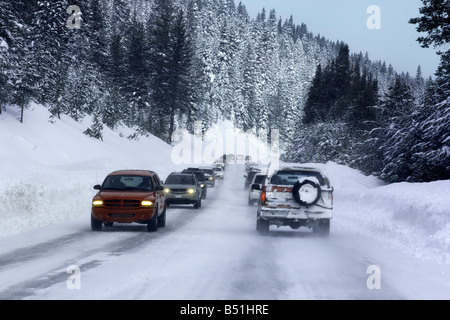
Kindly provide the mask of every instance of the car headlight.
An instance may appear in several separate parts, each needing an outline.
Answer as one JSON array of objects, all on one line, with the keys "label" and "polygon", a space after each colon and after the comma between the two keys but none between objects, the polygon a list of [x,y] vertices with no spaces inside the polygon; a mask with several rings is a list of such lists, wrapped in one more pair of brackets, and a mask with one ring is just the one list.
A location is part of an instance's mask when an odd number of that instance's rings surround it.
[{"label": "car headlight", "polygon": [[93,200],[92,205],[94,207],[103,207],[103,201],[101,200]]},{"label": "car headlight", "polygon": [[193,194],[197,191],[195,189],[191,188],[189,189],[187,189],[187,193],[189,194]]},{"label": "car headlight", "polygon": [[208,180],[213,181],[213,177],[212,176],[208,178],[210,179]]},{"label": "car headlight", "polygon": [[165,189],[164,190],[165,193],[169,193],[172,191],[168,188],[167,188]]},{"label": "car headlight", "polygon": [[200,184],[200,187],[203,188],[206,186],[204,184]]},{"label": "car headlight", "polygon": [[142,201],[141,202],[141,207],[151,207],[153,206],[153,202],[152,201],[144,200]]}]

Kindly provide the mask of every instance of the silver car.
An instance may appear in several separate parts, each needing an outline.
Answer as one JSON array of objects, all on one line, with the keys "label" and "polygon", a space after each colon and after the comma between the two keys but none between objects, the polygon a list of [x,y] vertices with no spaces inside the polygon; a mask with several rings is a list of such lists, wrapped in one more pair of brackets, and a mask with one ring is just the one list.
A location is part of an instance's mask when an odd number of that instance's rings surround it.
[{"label": "silver car", "polygon": [[218,166],[214,166],[213,169],[214,170],[216,179],[218,179],[223,180],[224,176],[224,172],[222,168]]},{"label": "silver car", "polygon": [[173,204],[193,204],[196,209],[201,208],[202,191],[201,182],[198,182],[195,175],[192,173],[171,173],[167,178],[164,185],[164,190],[166,197],[166,203],[167,207]]}]

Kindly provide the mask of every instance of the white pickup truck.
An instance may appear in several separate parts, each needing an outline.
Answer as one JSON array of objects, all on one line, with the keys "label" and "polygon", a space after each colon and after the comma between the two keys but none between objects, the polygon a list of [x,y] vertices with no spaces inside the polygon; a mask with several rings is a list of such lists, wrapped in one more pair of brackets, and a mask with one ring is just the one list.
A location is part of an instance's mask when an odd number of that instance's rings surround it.
[{"label": "white pickup truck", "polygon": [[262,234],[268,233],[270,225],[276,225],[277,227],[288,226],[294,229],[298,229],[302,227],[312,228],[312,232],[324,237],[328,237],[330,232],[330,221],[333,216],[333,188],[324,170],[318,167],[305,166],[299,165],[294,165],[282,166],[269,175],[262,187],[256,184],[251,187],[255,189],[260,188],[261,192],[257,212],[257,218],[256,229]]}]

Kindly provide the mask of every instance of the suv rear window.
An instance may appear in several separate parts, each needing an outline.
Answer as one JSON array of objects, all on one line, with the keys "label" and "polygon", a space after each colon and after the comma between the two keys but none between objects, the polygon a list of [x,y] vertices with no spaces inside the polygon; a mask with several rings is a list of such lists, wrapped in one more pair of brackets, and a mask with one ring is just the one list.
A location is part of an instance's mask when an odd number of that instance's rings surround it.
[{"label": "suv rear window", "polygon": [[122,190],[141,191],[153,191],[153,185],[152,180],[149,176],[127,175],[111,175],[113,176],[108,176],[105,180],[103,184],[102,189],[111,190],[119,190],[124,191]]},{"label": "suv rear window", "polygon": [[270,182],[271,184],[280,185],[295,185],[295,183],[300,180],[298,179],[309,177],[315,177],[320,183],[320,185],[324,185],[325,183],[324,179],[321,174],[317,172],[305,171],[280,171],[273,175]]}]

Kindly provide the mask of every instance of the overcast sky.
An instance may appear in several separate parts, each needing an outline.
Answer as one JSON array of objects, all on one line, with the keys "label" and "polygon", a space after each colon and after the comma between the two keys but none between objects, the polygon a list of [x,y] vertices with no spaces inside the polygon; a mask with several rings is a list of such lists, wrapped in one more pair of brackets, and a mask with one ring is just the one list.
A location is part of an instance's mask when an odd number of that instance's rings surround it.
[{"label": "overcast sky", "polygon": [[[423,49],[416,40],[420,35],[416,30],[416,26],[408,23],[409,19],[420,16],[419,8],[423,5],[422,0],[236,0],[236,4],[242,2],[253,19],[265,7],[267,14],[274,8],[278,16],[285,20],[292,15],[296,24],[306,23],[309,31],[315,35],[319,34],[332,41],[340,40],[345,42],[349,45],[352,52],[359,52],[368,53],[371,60],[380,60],[392,65],[397,72],[409,72],[413,77],[420,64],[424,77],[433,76],[440,62],[435,49]],[[379,8],[380,18],[375,20],[377,12],[372,10],[367,14],[368,8],[374,5]],[[369,29],[368,24],[369,19],[371,28],[380,26],[380,29]]]}]

